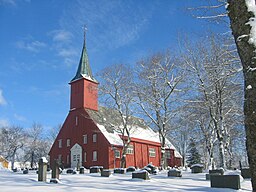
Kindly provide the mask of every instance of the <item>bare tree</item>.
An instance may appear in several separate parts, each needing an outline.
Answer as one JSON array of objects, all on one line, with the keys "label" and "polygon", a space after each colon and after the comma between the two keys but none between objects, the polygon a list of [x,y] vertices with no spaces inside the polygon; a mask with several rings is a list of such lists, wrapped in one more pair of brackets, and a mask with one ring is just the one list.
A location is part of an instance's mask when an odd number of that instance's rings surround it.
[{"label": "bare tree", "polygon": [[4,157],[12,162],[12,164],[11,168],[13,169],[14,167],[14,163],[16,159],[19,148],[20,150],[24,145],[25,139],[24,135],[24,131],[22,127],[14,126],[9,126],[11,127],[6,127],[2,128],[1,140],[1,144],[2,148],[1,155],[5,156]]},{"label": "bare tree", "polygon": [[239,65],[234,51],[227,46],[225,46],[225,41],[218,36],[218,41],[216,37],[206,39],[207,45],[201,43],[192,48],[186,47],[187,52],[184,55],[184,61],[189,68],[191,76],[194,76],[194,87],[197,91],[193,94],[196,95],[196,100],[190,101],[191,105],[194,109],[193,113],[197,115],[196,119],[204,136],[209,156],[210,163],[213,167],[213,146],[216,138],[218,140],[220,167],[226,168],[226,152],[229,152],[230,136],[230,131],[234,125],[233,121],[237,123],[236,118],[241,114],[239,108],[239,95],[240,85],[235,83],[235,79],[239,70]]},{"label": "bare tree", "polygon": [[123,143],[121,162],[121,167],[126,167],[126,158],[127,150],[129,146],[131,140],[130,136],[130,132],[133,124],[133,110],[134,106],[133,83],[133,76],[132,69],[126,65],[122,64],[115,64],[102,70],[97,76],[101,79],[101,83],[99,89],[105,104],[107,107],[112,109],[116,111],[117,117],[116,117],[120,123],[116,128],[115,124],[115,129],[121,136]]},{"label": "bare tree", "polygon": [[44,140],[42,135],[43,133],[43,129],[42,125],[38,124],[39,123],[34,123],[30,129],[28,129],[26,134],[27,136],[26,142],[24,150],[25,152],[24,161],[30,161],[30,167],[32,168],[36,166],[36,164],[42,156],[46,156],[48,152],[50,145],[46,140]]},{"label": "bare tree", "polygon": [[256,191],[256,128],[256,91],[256,74],[256,44],[251,40],[255,39],[252,29],[254,29],[252,22],[255,22],[255,12],[252,11],[256,8],[255,1],[251,0],[250,1],[242,0],[227,0],[228,4],[227,8],[231,26],[232,32],[242,64],[243,68],[244,80],[244,113],[245,119],[244,119],[246,134],[246,144],[249,163],[252,177],[251,178],[253,191]]},{"label": "bare tree", "polygon": [[163,53],[155,54],[151,57],[149,57],[138,62],[138,66],[136,71],[138,72],[137,90],[136,90],[138,98],[138,103],[143,113],[149,120],[152,124],[151,125],[156,128],[159,134],[161,145],[161,165],[164,169],[166,166],[166,159],[165,155],[166,139],[168,132],[170,128],[170,122],[176,113],[175,109],[177,109],[178,102],[177,98],[179,91],[179,87],[183,79],[183,74],[178,66],[181,64],[178,59],[172,56],[168,50],[167,52]]}]

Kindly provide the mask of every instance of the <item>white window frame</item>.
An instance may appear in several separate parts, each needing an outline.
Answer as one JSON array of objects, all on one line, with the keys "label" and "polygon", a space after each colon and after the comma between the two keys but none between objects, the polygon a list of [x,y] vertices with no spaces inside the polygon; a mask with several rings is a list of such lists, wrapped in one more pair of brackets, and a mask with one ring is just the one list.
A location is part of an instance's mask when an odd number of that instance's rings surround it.
[{"label": "white window frame", "polygon": [[97,141],[97,135],[98,134],[94,133],[92,139],[93,139],[93,143],[96,143]]},{"label": "white window frame", "polygon": [[97,161],[97,151],[93,151],[93,157],[92,161]]},{"label": "white window frame", "polygon": [[149,157],[156,157],[156,149],[154,148],[149,148]]},{"label": "white window frame", "polygon": [[120,158],[120,151],[119,150],[115,150],[114,153],[115,154],[115,158]]},{"label": "white window frame", "polygon": [[127,154],[133,154],[134,152],[134,150],[133,145],[128,145],[127,152]]},{"label": "white window frame", "polygon": [[83,135],[83,144],[87,144],[88,140],[87,135],[88,134]]},{"label": "white window frame", "polygon": [[170,150],[167,150],[165,151],[166,159],[171,159],[171,151]]},{"label": "white window frame", "polygon": [[68,139],[67,140],[67,144],[66,142],[67,147],[70,147],[70,143],[72,143],[70,141],[72,140]]},{"label": "white window frame", "polygon": [[58,156],[58,162],[61,163],[62,161],[62,155],[60,153]]},{"label": "white window frame", "polygon": [[61,148],[62,148],[62,139],[59,139],[58,142],[58,147]]}]

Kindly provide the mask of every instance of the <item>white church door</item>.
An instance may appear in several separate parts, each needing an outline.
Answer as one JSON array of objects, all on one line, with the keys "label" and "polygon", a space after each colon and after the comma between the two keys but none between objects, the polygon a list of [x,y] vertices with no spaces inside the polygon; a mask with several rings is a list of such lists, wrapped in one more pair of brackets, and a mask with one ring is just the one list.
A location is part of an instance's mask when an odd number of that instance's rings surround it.
[{"label": "white church door", "polygon": [[80,167],[82,164],[82,147],[80,145],[76,143],[70,150],[71,152],[71,168],[76,168],[78,166]]}]

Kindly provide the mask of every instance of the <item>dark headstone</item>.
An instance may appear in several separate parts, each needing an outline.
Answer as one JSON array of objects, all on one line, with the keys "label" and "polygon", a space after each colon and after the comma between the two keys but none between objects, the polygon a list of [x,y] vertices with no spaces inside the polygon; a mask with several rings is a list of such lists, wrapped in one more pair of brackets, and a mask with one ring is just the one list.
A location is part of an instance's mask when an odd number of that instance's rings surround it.
[{"label": "dark headstone", "polygon": [[101,176],[104,177],[109,177],[111,175],[111,171],[109,170],[102,170],[101,172]]},{"label": "dark headstone", "polygon": [[137,178],[147,180],[151,179],[149,177],[149,173],[145,170],[141,170],[143,171],[133,172],[132,174],[132,178]]},{"label": "dark headstone", "polygon": [[17,168],[15,168],[11,170],[14,172],[17,172]]},{"label": "dark headstone", "polygon": [[131,166],[127,168],[126,171],[127,172],[132,172],[136,171],[136,168]]},{"label": "dark headstone", "polygon": [[39,170],[37,171],[38,175],[38,181],[42,181],[46,182],[47,168],[47,164],[48,162],[45,157],[41,158],[39,160]]},{"label": "dark headstone", "polygon": [[194,173],[202,173],[203,171],[203,165],[199,164],[195,164],[190,167],[191,168],[191,172]]},{"label": "dark headstone", "polygon": [[23,172],[23,174],[28,174],[29,170],[27,169],[26,168]]},{"label": "dark headstone", "polygon": [[248,168],[242,168],[241,171],[241,176],[244,178],[251,178],[251,176],[250,169]]},{"label": "dark headstone", "polygon": [[150,168],[146,166],[147,167],[142,168],[142,170],[144,170],[148,172],[149,173],[151,173],[152,169],[151,171],[151,168]]},{"label": "dark headstone", "polygon": [[182,177],[181,170],[174,169],[170,169],[168,172],[168,177]]},{"label": "dark headstone", "polygon": [[121,174],[125,174],[125,169],[123,168],[115,168],[114,171],[114,173]]},{"label": "dark headstone", "polygon": [[237,190],[241,188],[240,185],[240,176],[238,175],[211,175],[210,177],[211,187],[216,188],[228,188],[235,189]]},{"label": "dark headstone", "polygon": [[50,181],[52,183],[58,183],[59,177],[59,171],[60,171],[58,162],[55,160],[54,160],[52,172],[52,177]]},{"label": "dark headstone", "polygon": [[[150,174],[156,174],[157,171],[156,171],[157,168],[154,165],[151,164],[149,164],[146,166],[147,169],[146,169]],[[148,168],[150,168],[148,169]],[[150,170],[149,170],[150,169]]]},{"label": "dark headstone", "polygon": [[80,167],[79,172],[80,174],[84,174],[85,168],[84,167]]},{"label": "dark headstone", "polygon": [[72,169],[67,169],[66,172],[68,174],[72,174],[74,170]]},{"label": "dark headstone", "polygon": [[90,167],[90,173],[97,173],[101,172],[100,168],[96,166],[92,167]]}]

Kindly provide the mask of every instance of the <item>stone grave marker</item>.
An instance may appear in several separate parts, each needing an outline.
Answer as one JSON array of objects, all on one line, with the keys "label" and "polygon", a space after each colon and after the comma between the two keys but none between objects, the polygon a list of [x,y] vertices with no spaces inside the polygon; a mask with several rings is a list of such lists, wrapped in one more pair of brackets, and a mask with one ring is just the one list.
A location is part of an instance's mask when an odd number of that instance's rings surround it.
[{"label": "stone grave marker", "polygon": [[39,163],[38,176],[38,181],[42,181],[46,182],[47,168],[47,164],[48,162],[45,157],[43,157],[39,159]]}]

